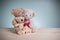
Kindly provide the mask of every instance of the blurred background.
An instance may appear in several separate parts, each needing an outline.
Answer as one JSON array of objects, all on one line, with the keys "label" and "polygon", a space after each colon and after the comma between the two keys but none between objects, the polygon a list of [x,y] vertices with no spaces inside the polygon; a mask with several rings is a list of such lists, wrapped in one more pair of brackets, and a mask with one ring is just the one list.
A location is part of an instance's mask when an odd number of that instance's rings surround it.
[{"label": "blurred background", "polygon": [[15,26],[12,25],[12,21],[14,18],[15,17],[11,14],[11,10],[15,8],[21,8],[32,9],[35,13],[35,17],[33,17],[33,19],[34,23],[37,28],[60,28],[60,1],[56,0],[0,0],[0,28],[13,28]]}]

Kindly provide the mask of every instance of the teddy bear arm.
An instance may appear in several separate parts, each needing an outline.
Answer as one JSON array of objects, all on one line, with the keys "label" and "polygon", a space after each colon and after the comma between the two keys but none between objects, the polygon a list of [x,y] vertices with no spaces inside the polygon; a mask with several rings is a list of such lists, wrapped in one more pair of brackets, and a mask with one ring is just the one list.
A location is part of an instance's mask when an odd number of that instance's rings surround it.
[{"label": "teddy bear arm", "polygon": [[18,24],[17,23],[15,19],[12,21],[13,26],[14,25]]}]

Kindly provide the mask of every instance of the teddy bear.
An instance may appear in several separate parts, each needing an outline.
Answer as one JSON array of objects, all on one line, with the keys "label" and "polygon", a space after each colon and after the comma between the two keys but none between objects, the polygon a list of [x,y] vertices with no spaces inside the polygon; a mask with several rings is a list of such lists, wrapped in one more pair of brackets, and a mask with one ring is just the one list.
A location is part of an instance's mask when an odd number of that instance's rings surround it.
[{"label": "teddy bear", "polygon": [[23,9],[25,10],[24,13],[25,20],[24,25],[25,27],[29,27],[32,31],[30,32],[34,32],[34,27],[33,29],[34,25],[32,19],[35,15],[34,11],[31,9]]},{"label": "teddy bear", "polygon": [[15,19],[18,23],[17,26],[16,24],[14,29],[16,33],[20,35],[25,34],[31,33],[32,31],[33,30],[28,27],[26,26],[28,25],[24,26],[24,17],[15,17]]},{"label": "teddy bear", "polygon": [[[17,9],[12,9],[12,13],[15,17],[13,21],[12,22],[12,23],[14,27],[14,32],[16,32],[18,34],[23,34],[32,33],[33,31],[33,27],[32,29],[33,25],[32,27],[33,24],[31,20],[34,15],[34,14],[33,10],[20,8],[15,8]],[[31,24],[32,24],[32,25],[31,26]]]},{"label": "teddy bear", "polygon": [[[11,13],[15,16],[13,17],[23,17],[24,16],[24,12],[23,8],[15,8],[17,9],[12,9]],[[17,23],[18,22],[14,19],[12,22],[13,25],[15,26]]]},{"label": "teddy bear", "polygon": [[14,19],[12,22],[12,23],[14,27],[14,32],[16,32],[18,30],[15,31],[15,29],[18,29],[19,31],[18,25],[19,27],[19,23],[20,21],[16,19],[20,19],[17,17],[19,17],[23,18],[24,16],[24,12],[23,8],[14,8],[16,9],[12,9],[11,13],[13,14],[15,18]]},{"label": "teddy bear", "polygon": [[14,29],[16,33],[20,35],[23,34],[23,30],[24,24],[24,17],[15,17],[15,20],[19,23],[17,24],[16,24]]}]

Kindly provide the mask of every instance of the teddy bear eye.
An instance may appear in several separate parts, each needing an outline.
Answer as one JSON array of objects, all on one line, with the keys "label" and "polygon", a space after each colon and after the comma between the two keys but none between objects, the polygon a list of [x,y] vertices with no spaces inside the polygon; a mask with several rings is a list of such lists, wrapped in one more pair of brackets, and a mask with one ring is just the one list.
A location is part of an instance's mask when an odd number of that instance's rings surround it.
[{"label": "teddy bear eye", "polygon": [[27,16],[27,15],[26,14],[26,16]]},{"label": "teddy bear eye", "polygon": [[30,16],[31,16],[31,15],[30,14]]}]

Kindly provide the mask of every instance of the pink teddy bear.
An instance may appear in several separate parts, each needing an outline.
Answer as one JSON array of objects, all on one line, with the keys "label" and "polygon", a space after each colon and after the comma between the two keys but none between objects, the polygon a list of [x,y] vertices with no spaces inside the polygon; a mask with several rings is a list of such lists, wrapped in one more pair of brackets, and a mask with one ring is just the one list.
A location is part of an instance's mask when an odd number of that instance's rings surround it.
[{"label": "pink teddy bear", "polygon": [[24,26],[24,27],[28,27],[32,29],[32,32],[34,32],[34,27],[33,29],[34,25],[32,20],[31,20],[35,15],[34,11],[31,9],[25,9],[24,14],[25,19]]}]

